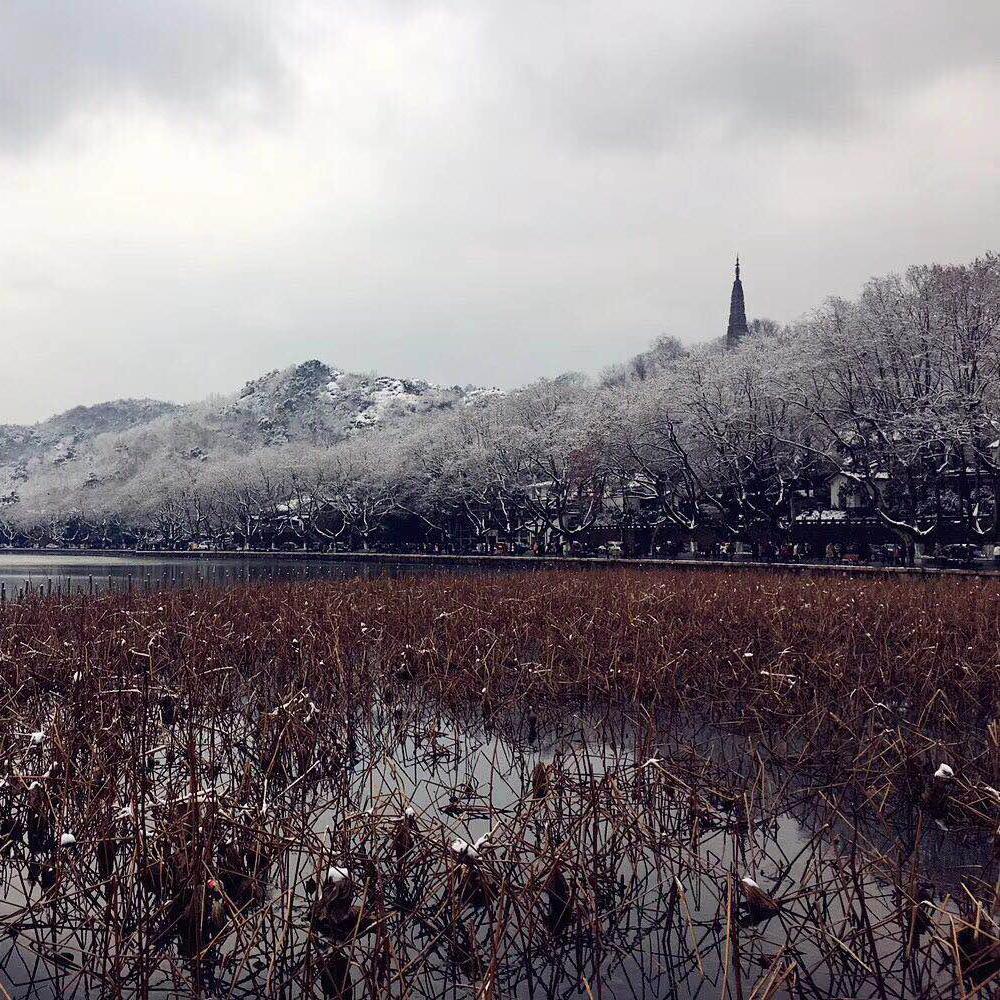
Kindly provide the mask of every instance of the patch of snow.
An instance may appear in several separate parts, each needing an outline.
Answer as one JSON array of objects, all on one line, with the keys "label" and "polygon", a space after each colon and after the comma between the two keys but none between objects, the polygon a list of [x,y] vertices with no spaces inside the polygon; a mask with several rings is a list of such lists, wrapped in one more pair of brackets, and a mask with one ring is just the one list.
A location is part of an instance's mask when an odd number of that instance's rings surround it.
[{"label": "patch of snow", "polygon": [[477,849],[466,841],[459,838],[453,841],[450,846],[450,850],[460,858],[464,860],[474,861],[479,859],[480,855]]},{"label": "patch of snow", "polygon": [[466,406],[475,405],[481,403],[490,398],[504,395],[504,391],[496,387],[484,388],[477,387],[465,391],[463,402]]}]

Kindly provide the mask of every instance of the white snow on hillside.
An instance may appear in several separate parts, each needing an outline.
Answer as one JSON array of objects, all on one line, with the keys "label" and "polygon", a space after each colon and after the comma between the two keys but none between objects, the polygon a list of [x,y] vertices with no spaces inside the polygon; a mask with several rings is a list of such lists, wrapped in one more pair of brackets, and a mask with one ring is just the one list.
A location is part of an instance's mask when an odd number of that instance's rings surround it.
[{"label": "white snow on hillside", "polygon": [[425,381],[350,372],[313,360],[281,370],[272,371],[250,381],[232,395],[183,406],[147,400],[126,400],[87,408],[81,407],[31,427],[0,426],[0,508],[26,504],[40,510],[85,506],[132,487],[153,495],[184,483],[193,464],[216,468],[266,449],[306,446],[324,448],[358,435],[371,428],[393,427],[427,414],[485,402],[500,390],[431,384]]}]

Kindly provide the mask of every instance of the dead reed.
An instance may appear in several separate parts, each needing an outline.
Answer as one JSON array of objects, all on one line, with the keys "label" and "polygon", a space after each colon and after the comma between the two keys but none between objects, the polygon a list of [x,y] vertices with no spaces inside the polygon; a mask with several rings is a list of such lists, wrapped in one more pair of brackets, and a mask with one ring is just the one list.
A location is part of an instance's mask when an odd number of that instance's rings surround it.
[{"label": "dead reed", "polygon": [[298,996],[594,996],[984,996],[1000,977],[996,917],[1000,839],[1000,722],[1000,593],[987,581],[563,571],[524,574],[362,580],[26,599],[0,611],[0,916],[9,933],[0,980],[10,994]]}]

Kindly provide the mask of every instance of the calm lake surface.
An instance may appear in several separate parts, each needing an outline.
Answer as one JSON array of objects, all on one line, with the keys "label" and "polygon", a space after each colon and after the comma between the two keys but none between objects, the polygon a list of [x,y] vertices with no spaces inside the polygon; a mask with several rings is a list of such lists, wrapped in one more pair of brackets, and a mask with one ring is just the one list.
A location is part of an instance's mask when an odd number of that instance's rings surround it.
[{"label": "calm lake surface", "polygon": [[484,572],[473,564],[397,562],[383,559],[344,560],[283,555],[198,555],[178,557],[155,553],[141,554],[67,553],[40,551],[36,553],[0,552],[0,583],[8,597],[14,598],[28,587],[64,593],[127,589],[130,585],[138,589],[206,584],[221,585],[267,580],[364,578],[443,572]]}]

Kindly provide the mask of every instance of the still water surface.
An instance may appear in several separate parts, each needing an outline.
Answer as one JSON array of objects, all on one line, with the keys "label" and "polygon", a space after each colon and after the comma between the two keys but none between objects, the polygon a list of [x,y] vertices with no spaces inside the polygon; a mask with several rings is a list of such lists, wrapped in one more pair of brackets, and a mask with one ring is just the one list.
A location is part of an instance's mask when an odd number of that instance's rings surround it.
[{"label": "still water surface", "polygon": [[395,562],[380,559],[347,561],[280,555],[219,556],[215,555],[172,557],[154,553],[143,554],[59,553],[41,551],[37,553],[0,553],[0,582],[7,596],[13,598],[30,588],[66,593],[127,589],[130,585],[136,589],[211,584],[231,584],[274,579],[334,579],[365,578],[441,572],[482,571],[469,564]]}]

